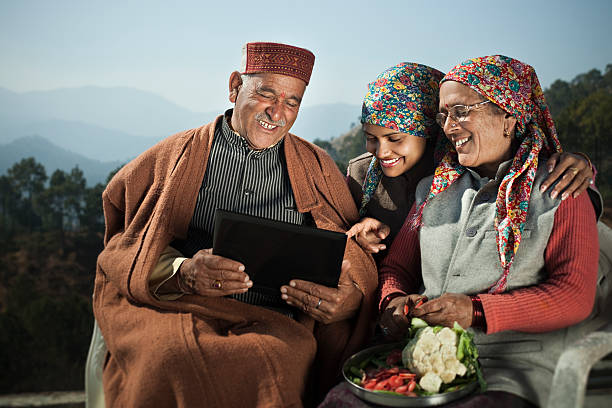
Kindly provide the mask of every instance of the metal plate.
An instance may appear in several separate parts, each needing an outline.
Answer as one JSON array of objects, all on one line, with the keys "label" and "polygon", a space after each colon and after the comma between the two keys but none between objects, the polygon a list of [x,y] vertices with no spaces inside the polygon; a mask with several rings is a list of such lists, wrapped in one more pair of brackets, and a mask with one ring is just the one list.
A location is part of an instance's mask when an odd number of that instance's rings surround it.
[{"label": "metal plate", "polygon": [[390,407],[419,407],[440,405],[445,404],[463,397],[473,392],[477,387],[477,381],[468,384],[459,390],[430,396],[413,397],[373,392],[355,384],[348,377],[346,373],[350,366],[358,365],[373,354],[403,347],[397,343],[374,346],[366,349],[350,357],[345,363],[342,370],[345,381],[349,384],[349,389],[358,397],[364,400],[372,403]]}]

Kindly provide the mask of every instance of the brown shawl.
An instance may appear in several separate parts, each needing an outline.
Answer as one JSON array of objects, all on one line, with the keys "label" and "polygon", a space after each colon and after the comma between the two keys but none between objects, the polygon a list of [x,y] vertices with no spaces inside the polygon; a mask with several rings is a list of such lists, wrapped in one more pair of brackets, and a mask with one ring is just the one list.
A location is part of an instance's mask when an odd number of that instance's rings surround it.
[{"label": "brown shawl", "polygon": [[[106,223],[105,247],[98,259],[93,305],[95,314],[110,352],[103,377],[107,406],[300,406],[311,366],[324,373],[323,388],[329,386],[344,358],[359,349],[369,337],[374,319],[373,297],[377,282],[376,269],[371,257],[365,254],[353,240],[348,241],[345,257],[351,261],[351,277],[365,294],[356,318],[329,325],[322,325],[303,315],[299,322],[269,310],[222,297],[185,296],[175,301],[157,301],[149,292],[148,279],[163,249],[176,238],[185,238],[204,174],[216,124],[222,119],[221,115],[213,123],[169,137],[127,164],[111,181],[102,196]],[[284,149],[289,175],[298,210],[311,213],[318,227],[343,232],[358,219],[358,213],[344,180],[332,159],[321,149],[289,133],[285,138]]]}]

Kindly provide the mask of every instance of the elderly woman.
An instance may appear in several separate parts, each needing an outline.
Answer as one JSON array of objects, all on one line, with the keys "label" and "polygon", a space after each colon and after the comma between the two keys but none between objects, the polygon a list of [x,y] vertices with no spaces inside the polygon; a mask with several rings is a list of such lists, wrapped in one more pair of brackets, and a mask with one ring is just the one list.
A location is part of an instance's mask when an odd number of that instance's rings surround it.
[{"label": "elderly woman", "polygon": [[[413,203],[417,184],[424,177],[433,173],[435,166],[441,159],[441,147],[436,149],[436,142],[444,137],[442,130],[436,123],[438,104],[439,83],[445,75],[436,69],[416,63],[405,62],[384,70],[369,86],[363,102],[361,122],[366,141],[366,153],[351,160],[347,170],[347,182],[363,219],[348,232],[349,236],[356,235],[358,241],[365,249],[376,253],[388,246],[400,230]],[[542,185],[544,191],[560,177],[560,181],[551,190],[551,197],[561,194],[577,196],[586,189],[594,175],[587,161],[577,155],[563,153],[552,155],[549,165],[556,168]]]},{"label": "elderly woman", "polygon": [[[525,406],[545,404],[557,359],[565,344],[599,325],[594,304],[596,291],[598,258],[598,240],[595,213],[587,195],[561,200],[542,193],[541,188],[548,174],[546,157],[561,150],[553,122],[533,67],[513,59],[499,55],[468,60],[452,69],[441,82],[438,119],[448,141],[447,150],[434,175],[421,181],[416,190],[416,208],[396,238],[380,269],[382,326],[391,336],[401,334],[408,326],[408,317],[404,315],[404,305],[408,305],[411,314],[433,324],[451,325],[455,322],[473,329],[489,391],[464,404],[468,406]],[[418,308],[413,306],[423,298],[430,299]]]}]

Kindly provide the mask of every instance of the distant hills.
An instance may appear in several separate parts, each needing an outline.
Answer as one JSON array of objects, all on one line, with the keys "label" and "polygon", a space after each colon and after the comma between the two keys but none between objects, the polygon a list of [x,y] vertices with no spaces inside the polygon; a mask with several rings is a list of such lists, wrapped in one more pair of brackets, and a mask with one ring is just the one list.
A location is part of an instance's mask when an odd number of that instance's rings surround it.
[{"label": "distant hills", "polygon": [[161,138],[183,129],[194,127],[211,119],[216,113],[196,113],[179,106],[156,94],[126,87],[105,88],[89,86],[91,87],[68,88],[46,91],[38,91],[19,93],[0,88],[0,141],[12,136],[6,134],[5,127],[19,128],[24,125],[52,120],[77,122],[142,137]]},{"label": "distant hills", "polygon": [[105,161],[121,160],[125,161],[137,155],[156,143],[160,138],[137,136],[124,132],[75,121],[57,120],[50,119],[26,124],[20,127],[18,132],[9,133],[21,135],[12,141],[18,140],[22,137],[29,137],[35,135],[44,138],[56,146],[94,160]]},{"label": "distant hills", "polygon": [[15,163],[26,157],[33,157],[44,166],[49,177],[57,168],[67,172],[76,166],[82,170],[87,181],[87,184],[91,186],[99,182],[104,183],[110,172],[126,162],[124,161],[109,161],[103,162],[91,159],[86,157],[66,150],[53,144],[46,139],[37,135],[33,136],[25,136],[4,145],[0,146],[0,174],[5,174],[7,170]]},{"label": "distant hills", "polygon": [[[190,111],[156,94],[126,87],[103,88],[90,86],[86,87],[17,93],[0,87],[0,174],[23,157],[34,156],[36,160],[44,164],[50,174],[57,168],[68,170],[77,164],[84,172],[89,184],[106,179],[99,172],[114,169],[118,163],[124,163],[165,137],[180,131],[200,126],[210,121],[224,111],[202,113]],[[328,140],[345,132],[358,120],[361,106],[346,104],[328,104],[302,108],[291,132],[311,141],[315,139]],[[217,95],[218,100],[222,103],[226,100],[224,95]]]},{"label": "distant hills", "polygon": [[311,106],[301,108],[297,119],[291,130],[291,132],[311,142],[316,139],[327,140],[337,137],[351,129],[355,124],[359,123],[361,114],[361,105],[354,105],[337,103]]}]

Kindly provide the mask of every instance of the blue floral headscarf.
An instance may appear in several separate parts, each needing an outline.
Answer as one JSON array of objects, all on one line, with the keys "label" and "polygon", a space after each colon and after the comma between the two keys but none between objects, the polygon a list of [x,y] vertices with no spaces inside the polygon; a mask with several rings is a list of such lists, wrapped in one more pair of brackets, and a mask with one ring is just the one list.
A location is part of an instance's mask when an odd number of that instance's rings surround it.
[{"label": "blue floral headscarf", "polygon": [[[361,122],[380,126],[419,137],[429,138],[438,137],[441,133],[441,129],[436,123],[435,118],[438,111],[439,93],[439,84],[444,74],[436,69],[416,63],[404,62],[390,68],[381,73],[374,82],[370,83],[363,102]],[[383,173],[378,159],[374,156],[369,165],[362,188],[363,196],[359,212],[361,216],[365,215],[367,205],[380,182]]]}]

